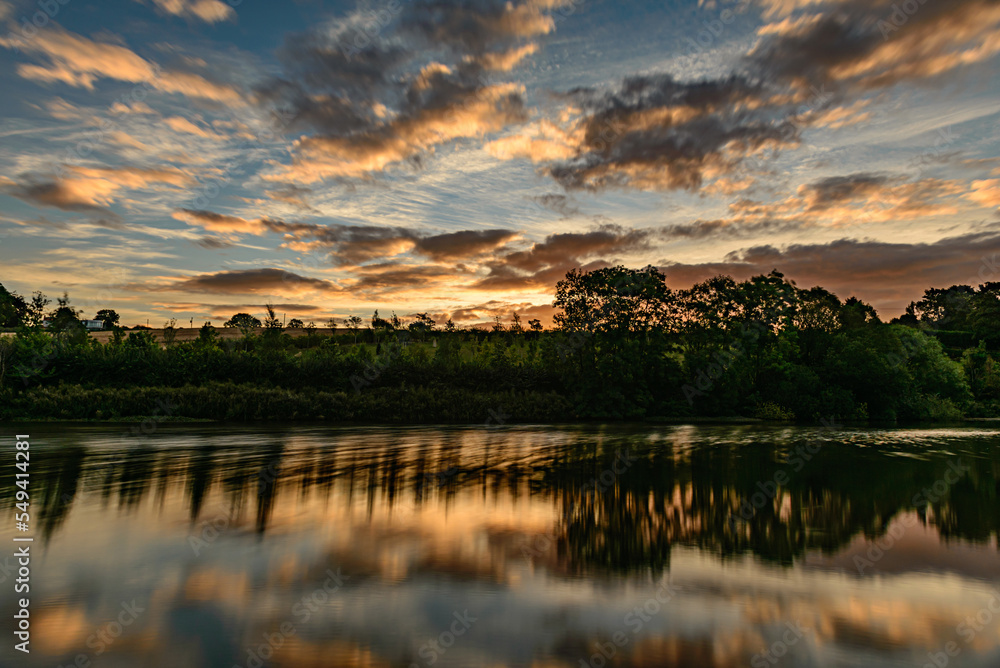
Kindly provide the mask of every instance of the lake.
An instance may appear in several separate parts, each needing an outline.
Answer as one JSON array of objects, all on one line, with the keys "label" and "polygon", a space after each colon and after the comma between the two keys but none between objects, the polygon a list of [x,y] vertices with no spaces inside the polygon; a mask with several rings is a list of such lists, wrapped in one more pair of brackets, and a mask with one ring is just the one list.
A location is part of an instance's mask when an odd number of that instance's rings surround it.
[{"label": "lake", "polygon": [[[2,666],[198,667],[529,666],[536,668],[627,667],[1000,666],[1000,432],[993,428],[871,429],[744,426],[590,426],[401,429],[181,424],[71,425],[5,425],[4,433],[31,433],[31,655],[15,652],[9,631],[0,653]],[[3,616],[13,618],[16,563],[10,546],[0,553]],[[4,543],[13,546],[13,447],[4,463]]]}]

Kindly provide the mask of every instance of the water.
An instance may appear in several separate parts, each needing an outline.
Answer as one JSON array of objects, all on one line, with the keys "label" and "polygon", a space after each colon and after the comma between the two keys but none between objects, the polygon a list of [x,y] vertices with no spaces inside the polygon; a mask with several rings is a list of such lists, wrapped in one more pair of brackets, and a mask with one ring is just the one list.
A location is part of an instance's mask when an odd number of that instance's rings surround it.
[{"label": "water", "polygon": [[[743,427],[542,427],[479,429],[340,429],[327,427],[160,425],[145,437],[126,426],[73,426],[48,424],[4,429],[32,435],[31,655],[16,653],[8,630],[0,654],[2,666],[198,667],[507,666],[671,666],[723,668],[734,666],[1000,666],[999,441],[996,429],[868,430]],[[3,543],[13,545],[13,457],[5,461]],[[0,553],[3,618],[15,613],[10,547]]]}]

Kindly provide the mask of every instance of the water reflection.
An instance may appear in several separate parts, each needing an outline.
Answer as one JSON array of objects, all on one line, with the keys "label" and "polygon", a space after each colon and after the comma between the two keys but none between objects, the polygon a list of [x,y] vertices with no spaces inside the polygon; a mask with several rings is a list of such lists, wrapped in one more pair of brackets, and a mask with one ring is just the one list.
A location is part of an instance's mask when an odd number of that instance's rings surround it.
[{"label": "water reflection", "polygon": [[[106,427],[33,428],[32,493],[40,524],[32,589],[35,632],[30,659],[0,654],[17,665],[66,665],[82,656],[101,665],[200,666],[551,666],[922,665],[952,640],[961,651],[955,665],[1000,665],[1000,614],[967,639],[958,624],[988,607],[1000,583],[997,536],[1000,519],[1000,457],[995,430],[845,431],[735,427],[435,429],[242,429],[171,427],[133,443]],[[126,627],[114,622],[132,600],[143,611]],[[12,504],[13,477],[7,472],[2,504]]]}]

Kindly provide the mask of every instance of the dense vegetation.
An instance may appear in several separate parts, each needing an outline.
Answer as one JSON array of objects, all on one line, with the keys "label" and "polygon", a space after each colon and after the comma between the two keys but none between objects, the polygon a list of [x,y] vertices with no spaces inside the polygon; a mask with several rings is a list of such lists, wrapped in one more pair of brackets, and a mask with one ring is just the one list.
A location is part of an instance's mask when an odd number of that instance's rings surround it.
[{"label": "dense vegetation", "polygon": [[1000,415],[1000,283],[929,290],[898,319],[884,324],[872,307],[854,298],[843,301],[823,288],[800,289],[777,272],[740,282],[721,275],[682,291],[671,291],[658,270],[615,267],[589,272],[571,271],[556,287],[556,330],[544,331],[536,320],[525,329],[515,313],[511,323],[461,330],[450,322],[442,332],[425,313],[407,325],[394,315],[389,321],[375,313],[365,329],[357,316],[347,320],[347,329],[326,336],[308,328],[301,337],[289,337],[270,308],[261,328],[249,314],[237,314],[227,325],[241,330],[238,339],[223,339],[206,323],[196,341],[177,343],[171,325],[158,341],[147,332],[122,330],[113,310],[99,312],[115,331],[109,343],[98,343],[77,325],[79,316],[65,295],[51,313],[44,312],[49,300],[37,292],[29,301],[0,288],[0,323],[17,331],[0,340],[0,418],[112,419],[145,416],[227,419],[316,419],[375,422],[481,422],[745,416],[768,419],[912,421]]}]

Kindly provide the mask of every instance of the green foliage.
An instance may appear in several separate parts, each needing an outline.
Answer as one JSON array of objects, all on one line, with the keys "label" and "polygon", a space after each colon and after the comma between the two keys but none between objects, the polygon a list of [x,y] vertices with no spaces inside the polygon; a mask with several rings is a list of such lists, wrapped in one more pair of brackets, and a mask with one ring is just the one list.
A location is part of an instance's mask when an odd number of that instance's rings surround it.
[{"label": "green foliage", "polygon": [[[46,330],[25,327],[0,342],[0,386],[12,416],[93,418],[142,415],[153,393],[164,393],[181,405],[179,416],[225,419],[290,419],[448,421],[483,421],[511,405],[523,419],[637,420],[660,417],[755,417],[771,420],[953,420],[965,415],[1000,415],[1000,358],[987,325],[996,306],[999,284],[935,292],[893,324],[883,324],[872,307],[852,297],[845,302],[820,287],[800,289],[776,271],[740,282],[720,275],[681,291],[671,291],[659,270],[615,267],[589,272],[572,271],[556,286],[557,330],[544,331],[535,319],[525,331],[518,316],[507,325],[499,315],[492,331],[477,326],[460,332],[450,320],[442,332],[425,312],[406,327],[395,314],[387,321],[374,312],[370,329],[359,339],[360,317],[347,318],[348,331],[319,334],[314,326],[295,339],[284,333],[270,304],[263,334],[252,334],[261,321],[243,312],[225,324],[243,331],[242,339],[224,339],[206,322],[195,341],[176,343],[168,326],[160,343],[148,332],[115,330],[112,340],[102,345],[71,325],[77,315],[64,295],[55,311],[60,325]],[[956,351],[945,327],[966,327],[955,331],[976,343]],[[23,319],[29,321],[45,297],[37,292]],[[486,406],[486,396],[504,403]]]},{"label": "green foliage", "polygon": [[245,336],[254,329],[259,328],[263,325],[260,320],[247,313],[237,313],[224,323],[223,327],[239,329]]},{"label": "green foliage", "polygon": [[10,292],[0,283],[0,327],[7,328],[16,328],[26,323],[26,319],[28,315],[28,304],[24,298],[14,293]]},{"label": "green foliage", "polygon": [[120,324],[120,316],[114,309],[101,309],[96,314],[94,319],[103,321],[105,329],[112,329]]}]

